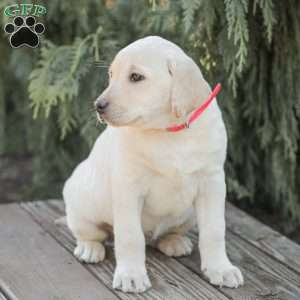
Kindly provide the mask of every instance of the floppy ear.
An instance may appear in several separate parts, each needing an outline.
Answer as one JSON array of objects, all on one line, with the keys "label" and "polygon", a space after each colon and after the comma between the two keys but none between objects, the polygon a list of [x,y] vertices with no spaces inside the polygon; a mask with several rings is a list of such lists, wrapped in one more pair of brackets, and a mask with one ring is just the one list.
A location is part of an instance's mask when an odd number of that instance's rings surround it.
[{"label": "floppy ear", "polygon": [[172,77],[171,94],[171,105],[172,113],[178,118],[184,117],[204,101],[208,96],[211,90],[208,84],[205,80],[199,68],[193,60],[189,57],[185,55],[180,57],[181,58],[173,57],[168,59],[168,68],[169,72]]}]

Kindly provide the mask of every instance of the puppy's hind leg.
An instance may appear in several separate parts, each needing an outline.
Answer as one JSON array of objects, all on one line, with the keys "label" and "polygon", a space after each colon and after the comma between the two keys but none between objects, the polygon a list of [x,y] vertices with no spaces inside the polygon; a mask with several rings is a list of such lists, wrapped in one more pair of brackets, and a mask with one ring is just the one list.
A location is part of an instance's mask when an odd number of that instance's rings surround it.
[{"label": "puppy's hind leg", "polygon": [[163,253],[168,256],[178,257],[181,256],[185,256],[191,254],[193,247],[193,245],[191,241],[188,237],[175,233],[169,233],[159,239],[157,246],[158,249]]},{"label": "puppy's hind leg", "polygon": [[97,263],[104,260],[105,256],[105,248],[102,242],[108,237],[109,233],[95,224],[84,221],[78,222],[77,220],[76,225],[72,224],[69,224],[69,227],[76,238],[77,242],[77,245],[74,251],[74,255],[81,261],[87,263]]},{"label": "puppy's hind leg", "polygon": [[171,232],[167,233],[161,237],[159,239],[156,246],[161,252],[168,256],[177,257],[190,255],[193,249],[193,244],[191,240],[186,236],[184,235],[186,234],[188,230],[192,228],[194,224],[193,222],[189,221],[173,229]]}]

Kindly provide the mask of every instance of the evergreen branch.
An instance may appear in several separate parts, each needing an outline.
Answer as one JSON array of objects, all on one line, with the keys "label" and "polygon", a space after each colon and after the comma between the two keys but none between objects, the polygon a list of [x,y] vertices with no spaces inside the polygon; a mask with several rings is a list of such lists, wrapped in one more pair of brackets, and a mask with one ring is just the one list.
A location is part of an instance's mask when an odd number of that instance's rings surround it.
[{"label": "evergreen branch", "polygon": [[248,4],[248,0],[224,0],[226,17],[228,24],[228,39],[233,38],[234,45],[238,47],[236,54],[236,58],[238,62],[237,69],[238,72],[241,73],[246,62],[246,58],[248,53],[247,44],[249,40],[249,31],[247,22]]},{"label": "evergreen branch", "polygon": [[262,11],[264,22],[264,24],[266,28],[268,42],[271,43],[272,38],[272,34],[273,28],[276,23],[276,19],[274,13],[274,5],[273,0],[255,0],[254,5],[254,12],[255,10],[256,5],[259,5]]},{"label": "evergreen branch", "polygon": [[181,3],[181,4],[183,11],[183,22],[186,34],[189,31],[193,23],[195,13],[200,6],[202,1],[203,0],[182,0]]}]

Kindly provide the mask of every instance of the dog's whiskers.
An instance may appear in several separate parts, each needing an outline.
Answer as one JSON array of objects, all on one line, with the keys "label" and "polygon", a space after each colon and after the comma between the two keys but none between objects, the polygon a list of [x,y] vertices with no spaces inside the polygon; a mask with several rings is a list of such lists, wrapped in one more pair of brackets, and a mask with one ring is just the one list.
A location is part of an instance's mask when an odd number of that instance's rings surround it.
[{"label": "dog's whiskers", "polygon": [[95,116],[94,113],[96,113],[97,114],[96,121],[96,126],[98,126],[100,124],[107,124],[104,119],[103,119],[101,115],[98,114],[97,113],[97,109],[93,106],[89,108],[88,108],[86,112],[87,113],[90,115],[89,118],[90,120],[94,120]]},{"label": "dog's whiskers", "polygon": [[99,124],[106,124],[106,122],[101,115],[98,115],[97,119]]}]

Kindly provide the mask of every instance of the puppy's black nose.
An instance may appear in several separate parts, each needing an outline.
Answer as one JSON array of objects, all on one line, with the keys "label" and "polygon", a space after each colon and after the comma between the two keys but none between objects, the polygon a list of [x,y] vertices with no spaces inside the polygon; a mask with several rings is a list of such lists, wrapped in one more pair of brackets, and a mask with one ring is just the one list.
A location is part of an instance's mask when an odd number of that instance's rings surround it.
[{"label": "puppy's black nose", "polygon": [[103,114],[106,108],[107,108],[109,104],[106,100],[102,98],[98,98],[95,103],[95,106],[96,110],[99,114]]}]

